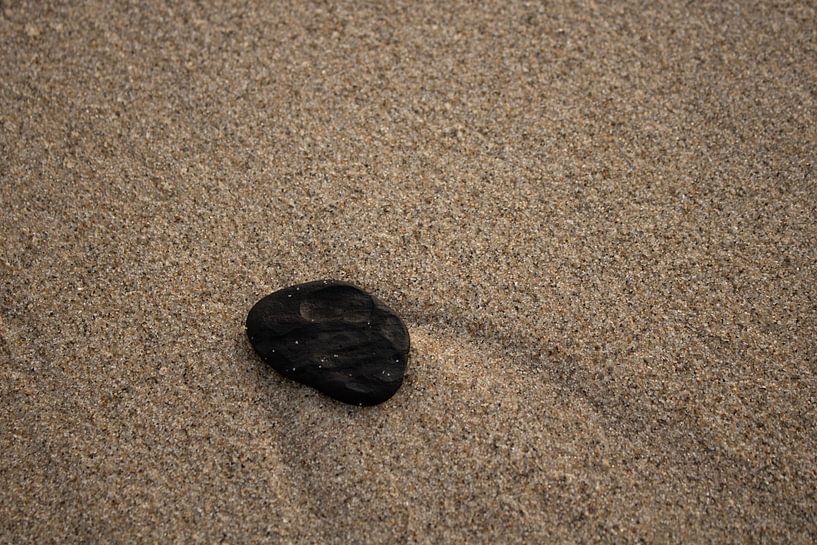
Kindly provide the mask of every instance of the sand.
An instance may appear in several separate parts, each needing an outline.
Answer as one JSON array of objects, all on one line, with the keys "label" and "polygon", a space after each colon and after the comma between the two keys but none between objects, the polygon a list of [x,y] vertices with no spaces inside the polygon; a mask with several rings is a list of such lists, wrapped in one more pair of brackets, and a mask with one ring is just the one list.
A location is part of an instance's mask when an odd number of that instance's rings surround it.
[{"label": "sand", "polygon": [[[137,7],[98,1],[65,4],[5,1],[0,8],[0,543],[813,543],[817,538],[817,15],[814,2],[523,3],[146,3]],[[323,278],[349,280],[370,291],[405,317],[413,341],[404,388],[384,406],[350,408],[279,376],[255,357],[243,333],[246,313],[258,298],[289,284]]]}]

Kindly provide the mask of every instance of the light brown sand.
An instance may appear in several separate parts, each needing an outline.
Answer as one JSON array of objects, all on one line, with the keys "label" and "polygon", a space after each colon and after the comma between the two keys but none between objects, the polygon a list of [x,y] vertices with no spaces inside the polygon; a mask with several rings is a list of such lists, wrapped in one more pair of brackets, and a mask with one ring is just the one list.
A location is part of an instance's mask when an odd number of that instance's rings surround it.
[{"label": "light brown sand", "polygon": [[[8,543],[83,542],[322,543],[812,542],[817,539],[817,171],[817,16],[814,3],[666,3],[652,6],[598,3],[392,4],[255,3],[126,7],[86,1],[75,7],[3,1],[0,16],[0,542]],[[351,409],[280,378],[253,355],[244,336],[243,319],[257,298],[291,283],[327,277],[356,281],[405,316],[414,342],[407,383],[390,403],[371,409]]]}]

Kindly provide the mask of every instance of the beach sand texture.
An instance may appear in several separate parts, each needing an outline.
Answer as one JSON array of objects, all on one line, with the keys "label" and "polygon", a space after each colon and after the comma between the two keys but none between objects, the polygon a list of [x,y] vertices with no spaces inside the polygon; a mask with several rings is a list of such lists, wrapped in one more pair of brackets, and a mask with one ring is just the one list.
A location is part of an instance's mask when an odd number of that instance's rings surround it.
[{"label": "beach sand texture", "polygon": [[[779,543],[808,544],[817,540],[817,9],[813,2],[560,2],[342,2],[59,3],[2,1],[0,13],[0,542],[5,543]],[[245,315],[259,298],[289,284],[332,277],[361,285],[404,317],[413,341],[406,383],[387,404],[363,409],[343,405],[275,374],[254,354],[244,334]]]}]

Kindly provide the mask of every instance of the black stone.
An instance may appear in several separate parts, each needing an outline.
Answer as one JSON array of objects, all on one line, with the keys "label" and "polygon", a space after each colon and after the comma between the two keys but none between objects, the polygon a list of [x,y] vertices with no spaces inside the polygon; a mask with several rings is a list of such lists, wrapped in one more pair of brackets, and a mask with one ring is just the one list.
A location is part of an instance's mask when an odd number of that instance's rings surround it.
[{"label": "black stone", "polygon": [[401,387],[406,367],[410,344],[407,328],[395,313],[374,297],[356,286],[343,282],[326,280],[306,283],[279,290],[259,300],[249,312],[246,323],[248,337],[255,351],[278,372],[287,377],[312,387],[342,402],[360,405],[373,405],[388,400]]}]

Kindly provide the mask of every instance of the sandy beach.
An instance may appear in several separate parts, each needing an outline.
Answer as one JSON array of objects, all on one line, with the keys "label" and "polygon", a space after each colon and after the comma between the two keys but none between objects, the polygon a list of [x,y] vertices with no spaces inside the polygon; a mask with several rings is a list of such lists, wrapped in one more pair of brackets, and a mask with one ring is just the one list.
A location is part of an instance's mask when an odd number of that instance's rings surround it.
[{"label": "sandy beach", "polygon": [[[817,534],[817,8],[813,2],[489,2],[212,2],[2,2],[0,13],[0,543],[274,543],[313,544],[815,543]],[[279,375],[255,355],[243,329],[248,310],[265,294],[296,283],[326,278],[354,282],[402,315],[412,338],[405,384],[389,402],[370,408],[351,408]]]}]

